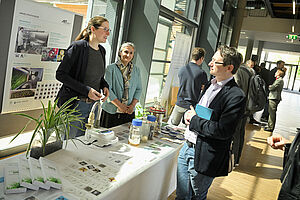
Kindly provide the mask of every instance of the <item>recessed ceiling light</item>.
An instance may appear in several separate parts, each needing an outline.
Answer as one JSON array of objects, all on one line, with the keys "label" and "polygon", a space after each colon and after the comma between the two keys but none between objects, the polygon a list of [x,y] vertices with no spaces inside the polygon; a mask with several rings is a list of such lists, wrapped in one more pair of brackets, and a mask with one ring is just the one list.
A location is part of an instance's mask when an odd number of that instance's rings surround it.
[{"label": "recessed ceiling light", "polygon": [[296,4],[295,0],[293,0],[293,15],[295,15],[295,10]]},{"label": "recessed ceiling light", "polygon": [[245,31],[241,31],[240,33],[242,34],[246,34]]}]

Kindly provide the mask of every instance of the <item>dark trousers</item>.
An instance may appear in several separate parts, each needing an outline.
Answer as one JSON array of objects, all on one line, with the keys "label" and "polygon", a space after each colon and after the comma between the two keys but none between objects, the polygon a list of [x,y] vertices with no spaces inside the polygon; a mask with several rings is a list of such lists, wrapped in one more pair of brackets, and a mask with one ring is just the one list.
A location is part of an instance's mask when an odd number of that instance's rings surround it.
[{"label": "dark trousers", "polygon": [[[267,98],[267,101],[265,105],[264,110],[262,114],[261,118],[268,119],[269,115],[268,108],[269,110],[269,101]],[[269,91],[267,91],[267,97],[269,95]]]},{"label": "dark trousers", "polygon": [[265,105],[264,110],[262,114],[261,118],[268,119],[269,115],[268,109],[269,107],[269,101],[268,99]]},{"label": "dark trousers", "polygon": [[131,122],[135,117],[135,113],[133,112],[132,114],[122,113],[111,114],[103,110],[102,111],[100,122],[100,126],[105,128],[109,128],[113,127],[126,123]]},{"label": "dark trousers", "polygon": [[245,114],[239,122],[236,128],[233,138],[233,145],[234,161],[235,164],[239,164],[239,162],[241,155],[244,143],[245,131],[245,126],[247,121],[247,117]]}]

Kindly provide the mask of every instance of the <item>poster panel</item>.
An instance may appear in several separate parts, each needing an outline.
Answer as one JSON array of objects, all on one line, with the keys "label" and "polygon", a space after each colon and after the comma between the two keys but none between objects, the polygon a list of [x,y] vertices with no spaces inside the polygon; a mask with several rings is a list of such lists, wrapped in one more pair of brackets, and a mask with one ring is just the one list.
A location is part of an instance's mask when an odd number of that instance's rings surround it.
[{"label": "poster panel", "polygon": [[70,45],[73,26],[74,13],[47,5],[27,0],[16,0],[15,5],[8,57],[6,75],[3,96],[3,103],[1,113],[5,113],[37,109],[41,108],[41,101],[46,104],[50,100],[54,100],[61,85],[55,78],[55,72],[64,55],[65,49]]},{"label": "poster panel", "polygon": [[172,55],[169,72],[168,73],[165,86],[164,86],[161,98],[162,102],[168,100],[171,88],[172,87],[179,87],[179,83],[178,72],[180,68],[181,67],[187,64],[189,59],[190,49],[191,45],[192,37],[188,35],[183,33],[177,32],[176,35],[175,42]]}]

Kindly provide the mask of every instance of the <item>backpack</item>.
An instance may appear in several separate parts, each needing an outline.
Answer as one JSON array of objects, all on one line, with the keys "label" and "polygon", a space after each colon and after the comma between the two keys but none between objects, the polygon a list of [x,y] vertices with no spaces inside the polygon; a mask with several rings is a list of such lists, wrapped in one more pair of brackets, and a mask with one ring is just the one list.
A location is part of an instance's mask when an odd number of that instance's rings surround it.
[{"label": "backpack", "polygon": [[249,79],[248,86],[247,99],[248,97],[247,109],[253,113],[261,110],[264,109],[265,105],[267,101],[267,96],[266,85],[264,81],[261,76],[257,74],[253,76],[249,70],[245,68],[241,67],[241,69],[242,69],[248,73],[250,77]]}]

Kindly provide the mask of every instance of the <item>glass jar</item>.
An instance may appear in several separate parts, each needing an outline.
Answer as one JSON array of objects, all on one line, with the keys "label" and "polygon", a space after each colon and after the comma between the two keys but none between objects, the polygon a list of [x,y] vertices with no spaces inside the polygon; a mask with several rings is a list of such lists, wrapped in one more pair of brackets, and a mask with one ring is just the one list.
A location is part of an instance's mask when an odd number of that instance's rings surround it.
[{"label": "glass jar", "polygon": [[153,115],[149,115],[148,114],[147,119],[149,126],[149,132],[148,139],[151,140],[152,140],[154,135],[156,123],[156,117]]},{"label": "glass jar", "polygon": [[147,143],[146,142],[148,141],[148,137],[150,130],[149,122],[148,121],[146,117],[144,119],[143,117],[142,124],[142,125],[140,129],[141,137],[141,142]]},{"label": "glass jar", "polygon": [[140,144],[141,136],[140,129],[142,125],[142,120],[138,119],[134,119],[133,118],[132,123],[130,127],[130,131],[129,134],[128,143],[134,146],[138,146]]}]

